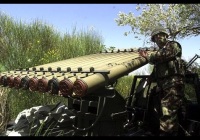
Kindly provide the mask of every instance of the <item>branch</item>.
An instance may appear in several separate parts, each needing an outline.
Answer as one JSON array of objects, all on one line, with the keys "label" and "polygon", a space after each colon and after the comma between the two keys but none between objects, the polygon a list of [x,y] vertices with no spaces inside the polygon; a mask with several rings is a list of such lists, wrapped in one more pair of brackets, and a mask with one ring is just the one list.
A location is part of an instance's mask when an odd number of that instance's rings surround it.
[{"label": "branch", "polygon": [[[170,36],[174,39],[182,30],[186,29],[185,33],[189,35],[194,34],[200,34],[200,26],[194,27],[186,26],[177,31],[173,32],[171,28],[167,28],[169,31],[169,36]],[[189,33],[190,32],[192,33]]]}]

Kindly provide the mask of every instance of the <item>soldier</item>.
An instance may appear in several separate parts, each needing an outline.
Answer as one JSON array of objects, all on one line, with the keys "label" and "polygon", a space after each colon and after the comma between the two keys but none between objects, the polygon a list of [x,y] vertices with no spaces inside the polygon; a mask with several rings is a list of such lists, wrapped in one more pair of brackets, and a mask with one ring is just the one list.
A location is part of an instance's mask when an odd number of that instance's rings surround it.
[{"label": "soldier", "polygon": [[159,130],[160,128],[160,135],[164,136],[167,135],[177,135],[178,133],[179,124],[178,119],[178,113],[179,109],[184,107],[184,67],[182,64],[182,50],[181,46],[178,42],[174,41],[169,41],[168,38],[168,34],[165,30],[164,28],[160,27],[153,30],[151,36],[151,41],[155,43],[156,43],[159,48],[158,51],[149,55],[146,51],[140,51],[139,53],[142,57],[146,58],[149,63],[154,65],[154,69],[152,73],[153,79],[155,79],[159,90],[160,102],[161,107],[160,105],[161,112],[159,116],[160,125]]}]

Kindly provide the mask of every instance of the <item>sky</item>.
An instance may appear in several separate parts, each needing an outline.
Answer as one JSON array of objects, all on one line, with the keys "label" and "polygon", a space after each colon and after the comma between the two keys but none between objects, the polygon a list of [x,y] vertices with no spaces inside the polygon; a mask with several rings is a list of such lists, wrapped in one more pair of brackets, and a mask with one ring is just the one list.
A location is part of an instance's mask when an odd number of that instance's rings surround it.
[{"label": "sky", "polygon": [[[37,19],[38,19],[49,25],[52,25],[58,32],[62,33],[71,32],[74,27],[76,27],[78,32],[78,30],[88,30],[92,29],[96,31],[103,37],[104,45],[107,47],[113,46],[120,49],[136,48],[143,47],[143,40],[139,40],[134,38],[133,34],[127,35],[129,36],[124,36],[124,32],[131,30],[130,26],[118,26],[115,20],[117,18],[120,11],[125,13],[132,12],[136,15],[138,14],[135,9],[136,4],[0,4],[0,11],[3,12],[14,19],[23,21],[27,23],[30,23]],[[183,59],[189,60],[196,54],[200,55],[200,36],[194,37],[182,40],[179,40],[179,42],[182,46],[183,52]]]}]

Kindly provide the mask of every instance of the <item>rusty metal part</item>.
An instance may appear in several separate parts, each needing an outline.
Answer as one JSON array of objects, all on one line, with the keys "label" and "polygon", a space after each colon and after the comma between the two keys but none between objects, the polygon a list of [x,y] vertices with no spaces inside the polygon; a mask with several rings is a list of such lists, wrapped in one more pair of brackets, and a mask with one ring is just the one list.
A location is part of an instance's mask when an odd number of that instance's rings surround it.
[{"label": "rusty metal part", "polygon": [[75,81],[73,90],[76,96],[78,97],[82,97],[86,95],[88,89],[88,85],[83,81],[79,79],[76,81]]},{"label": "rusty metal part", "polygon": [[13,86],[14,88],[14,76],[12,75],[8,77],[7,78],[8,87],[12,88]]},{"label": "rusty metal part", "polygon": [[29,90],[32,91],[37,91],[38,89],[38,78],[36,77],[34,77],[30,79],[29,82]]},{"label": "rusty metal part", "polygon": [[21,88],[21,76],[20,75],[14,78],[14,87],[17,89]]},{"label": "rusty metal part", "polygon": [[49,88],[48,90],[48,79],[46,77],[42,77],[42,79],[39,79],[38,82],[38,91],[40,92],[44,92],[42,93],[47,92],[48,92]]},{"label": "rusty metal part", "polygon": [[62,80],[59,82],[59,89],[62,96],[71,96],[73,91],[73,82],[69,79],[66,78]]}]

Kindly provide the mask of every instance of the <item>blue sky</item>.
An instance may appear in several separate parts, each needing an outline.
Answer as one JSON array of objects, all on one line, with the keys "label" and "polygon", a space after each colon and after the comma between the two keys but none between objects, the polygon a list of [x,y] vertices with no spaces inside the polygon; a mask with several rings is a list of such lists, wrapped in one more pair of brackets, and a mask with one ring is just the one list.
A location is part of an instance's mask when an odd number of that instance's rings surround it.
[{"label": "blue sky", "polygon": [[[120,11],[127,13],[131,11],[132,12],[137,15],[135,8],[135,4],[0,4],[0,11],[4,12],[11,17],[17,20],[21,20],[28,23],[38,19],[52,26],[57,30],[62,33],[69,32],[76,26],[77,30],[83,29],[85,30],[93,28],[96,31],[103,37],[104,43],[107,46],[105,47],[114,46],[117,48],[122,48],[143,47],[143,41],[134,38],[133,33],[132,35],[124,36],[124,31],[130,31],[131,28],[128,26],[118,26],[114,19],[116,19],[119,12]],[[200,54],[200,37],[199,37],[188,38],[190,39],[179,40],[183,48],[183,57],[187,60],[191,58],[196,54]]]}]

